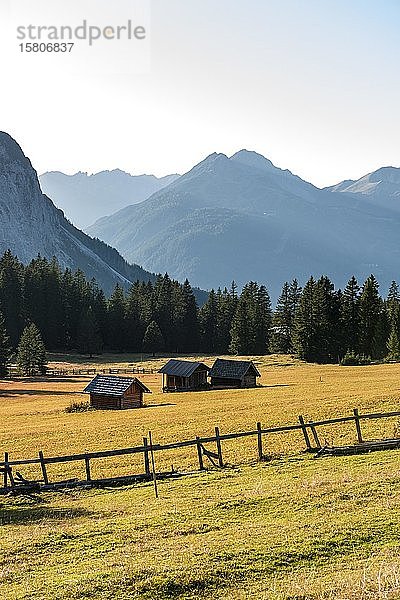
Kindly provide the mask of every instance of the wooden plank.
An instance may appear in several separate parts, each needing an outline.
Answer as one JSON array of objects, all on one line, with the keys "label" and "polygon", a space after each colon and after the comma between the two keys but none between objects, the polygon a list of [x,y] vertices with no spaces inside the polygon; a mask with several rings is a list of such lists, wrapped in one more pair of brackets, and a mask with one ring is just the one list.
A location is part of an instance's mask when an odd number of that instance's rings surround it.
[{"label": "wooden plank", "polygon": [[204,467],[202,453],[202,446],[201,444],[198,436],[196,436],[196,442],[197,450],[199,465],[199,470],[204,470]]},{"label": "wooden plank", "polygon": [[8,471],[9,465],[8,461],[9,457],[9,453],[5,451],[4,456],[4,479],[3,484],[5,489],[7,489],[8,485]]},{"label": "wooden plank", "polygon": [[148,477],[149,476],[151,475],[150,466],[149,455],[148,446],[148,442],[147,437],[143,437],[144,458],[144,463],[145,473]]},{"label": "wooden plank", "polygon": [[85,458],[85,463],[86,479],[87,481],[91,481],[90,463],[90,459],[87,455]]},{"label": "wooden plank", "polygon": [[321,447],[321,446],[316,429],[315,424],[316,423],[310,422],[309,425],[311,429],[314,440],[317,447],[319,450]]},{"label": "wooden plank", "polygon": [[262,432],[261,423],[259,422],[257,422],[257,433],[258,431],[257,437],[258,457],[259,461],[262,461],[263,459],[263,453],[262,436]]},{"label": "wooden plank", "polygon": [[39,453],[39,457],[42,471],[43,478],[45,485],[48,485],[49,481],[48,480],[47,471],[43,453],[40,449]]},{"label": "wooden plank", "polygon": [[218,427],[215,427],[215,434],[217,449],[219,466],[222,468],[224,467],[222,454],[221,439],[219,429]]},{"label": "wooden plank", "polygon": [[362,434],[360,423],[359,412],[357,408],[354,408],[353,410],[355,423],[356,427],[357,436],[358,440],[358,443],[363,443],[363,439]]},{"label": "wooden plank", "polygon": [[151,458],[152,469],[153,481],[154,486],[155,498],[158,499],[158,490],[156,473],[155,462],[154,454],[153,450],[152,437],[151,431],[149,431],[150,452]]},{"label": "wooden plank", "polygon": [[307,448],[308,451],[312,450],[312,448],[309,437],[306,425],[304,419],[302,415],[299,415],[298,417],[303,433]]},{"label": "wooden plank", "polygon": [[393,411],[395,412],[380,413],[360,414],[359,417],[361,419],[372,419],[387,418],[391,417],[400,416],[400,412],[398,411]]}]

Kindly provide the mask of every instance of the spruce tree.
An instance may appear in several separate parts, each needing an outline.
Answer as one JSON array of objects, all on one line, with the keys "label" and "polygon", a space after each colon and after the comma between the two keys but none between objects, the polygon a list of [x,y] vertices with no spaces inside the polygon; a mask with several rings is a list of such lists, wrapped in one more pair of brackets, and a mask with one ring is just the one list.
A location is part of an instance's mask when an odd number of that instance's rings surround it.
[{"label": "spruce tree", "polygon": [[23,275],[24,267],[12,253],[8,249],[0,259],[0,304],[12,347],[16,349],[23,327]]},{"label": "spruce tree", "polygon": [[212,289],[209,294],[207,301],[201,308],[199,317],[201,330],[201,348],[203,352],[214,354],[217,350],[218,326],[218,309],[215,291]]},{"label": "spruce tree", "polygon": [[198,309],[192,289],[188,280],[186,279],[181,289],[183,309],[182,318],[177,324],[181,329],[181,351],[185,353],[194,352],[198,352],[200,340],[200,331],[198,315]]},{"label": "spruce tree", "polygon": [[34,323],[24,328],[18,347],[17,354],[17,363],[20,370],[25,376],[32,376],[46,373],[46,350],[39,330]]},{"label": "spruce tree", "polygon": [[11,355],[10,341],[6,331],[5,322],[2,314],[0,311],[0,379],[5,378],[8,374],[8,366]]},{"label": "spruce tree", "polygon": [[145,352],[152,353],[153,358],[157,352],[161,352],[164,348],[164,341],[161,330],[156,322],[152,321],[148,326],[145,332],[143,340],[143,351]]},{"label": "spruce tree", "polygon": [[246,303],[244,299],[240,298],[237,307],[232,323],[231,330],[230,329],[231,340],[229,348],[230,353],[238,355],[246,355],[250,353],[248,351],[249,347],[249,338],[250,336],[248,318],[248,313]]},{"label": "spruce tree", "polygon": [[353,276],[348,282],[343,292],[341,306],[340,322],[343,334],[342,337],[343,349],[344,353],[348,352],[353,353],[358,353],[359,349],[360,327],[360,289],[356,278]]},{"label": "spruce tree", "polygon": [[82,313],[78,331],[78,350],[84,354],[89,354],[90,358],[92,358],[94,354],[101,354],[103,345],[103,341],[101,335],[98,323],[93,310],[91,306],[88,306]]},{"label": "spruce tree", "polygon": [[262,285],[255,289],[255,301],[256,305],[255,310],[254,321],[255,334],[254,347],[251,353],[258,355],[264,355],[270,352],[271,334],[271,326],[272,318],[271,303],[269,294],[265,286]]},{"label": "spruce tree", "polygon": [[108,306],[108,324],[107,347],[113,352],[123,353],[125,350],[127,338],[126,325],[126,304],[124,292],[121,286],[117,284],[110,298]]},{"label": "spruce tree", "polygon": [[379,288],[378,284],[374,276],[370,275],[364,283],[360,297],[360,352],[367,357],[375,358],[379,355],[381,348],[379,325],[381,324],[381,312],[383,307],[381,299],[378,292]]},{"label": "spruce tree", "polygon": [[303,289],[302,293],[296,313],[294,323],[293,342],[295,351],[300,358],[307,361],[314,361],[318,350],[317,333],[316,329],[315,300],[315,291],[316,283],[313,277],[310,277]]},{"label": "spruce tree", "polygon": [[387,353],[388,351],[387,357],[389,360],[393,360],[400,361],[400,345],[399,326],[397,322],[393,322],[388,341],[387,342]]},{"label": "spruce tree", "polygon": [[280,295],[278,299],[272,322],[272,350],[279,353],[290,353],[294,352],[293,336],[294,332],[294,323],[296,311],[301,297],[301,289],[295,278],[291,283],[285,282]]}]

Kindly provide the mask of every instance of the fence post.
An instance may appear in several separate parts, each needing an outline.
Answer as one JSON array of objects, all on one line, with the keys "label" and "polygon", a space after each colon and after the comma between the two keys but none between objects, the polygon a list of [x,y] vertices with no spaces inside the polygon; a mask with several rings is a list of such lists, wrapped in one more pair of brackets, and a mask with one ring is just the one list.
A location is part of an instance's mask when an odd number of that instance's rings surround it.
[{"label": "fence post", "polygon": [[363,443],[362,433],[360,424],[359,413],[358,409],[354,408],[356,409],[353,409],[354,416],[356,428],[357,433],[358,443]]},{"label": "fence post", "polygon": [[8,472],[8,464],[9,456],[8,452],[5,452],[4,455],[4,488],[7,489],[8,485],[8,480],[7,476]]},{"label": "fence post", "polygon": [[85,457],[85,463],[86,477],[87,481],[91,481],[90,463],[90,461],[89,457]]},{"label": "fence post", "polygon": [[302,430],[306,444],[307,448],[307,452],[308,451],[312,450],[312,448],[309,437],[308,433],[307,428],[305,425],[304,419],[302,415],[300,415],[299,414],[298,419],[302,427]]},{"label": "fence post", "polygon": [[310,421],[310,426],[313,436],[315,443],[318,449],[321,449],[321,445],[318,437],[316,429],[313,423],[311,422]]},{"label": "fence post", "polygon": [[219,465],[222,469],[224,467],[222,455],[222,451],[221,444],[220,436],[219,427],[215,427],[215,433],[217,449]]},{"label": "fence post", "polygon": [[152,437],[151,431],[149,431],[150,453],[151,457],[152,469],[153,481],[155,496],[156,499],[158,499],[158,490],[156,472],[154,454],[153,446]]},{"label": "fence post", "polygon": [[202,447],[200,441],[200,439],[197,435],[196,437],[196,444],[198,457],[199,465],[199,470],[204,470],[203,458],[202,453]]},{"label": "fence post", "polygon": [[46,485],[48,485],[49,481],[48,480],[47,471],[44,458],[43,452],[40,449],[39,454],[39,456],[41,467],[44,483]]},{"label": "fence post", "polygon": [[257,433],[258,453],[258,457],[259,461],[262,461],[264,457],[263,455],[262,436],[262,432],[261,423],[259,422],[257,422]]},{"label": "fence post", "polygon": [[143,437],[144,455],[144,465],[146,477],[151,475],[150,466],[149,455],[148,446],[148,442],[147,437]]}]

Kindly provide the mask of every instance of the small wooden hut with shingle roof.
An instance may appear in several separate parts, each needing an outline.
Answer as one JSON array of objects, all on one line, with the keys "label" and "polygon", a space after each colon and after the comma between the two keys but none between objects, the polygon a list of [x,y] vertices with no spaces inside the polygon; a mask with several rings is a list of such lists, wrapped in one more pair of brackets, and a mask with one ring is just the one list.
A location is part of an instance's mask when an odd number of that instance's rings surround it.
[{"label": "small wooden hut with shingle roof", "polygon": [[158,372],[163,375],[162,386],[162,391],[184,391],[197,390],[207,386],[207,375],[210,368],[202,362],[170,359]]},{"label": "small wooden hut with shingle roof", "polygon": [[257,385],[257,377],[261,377],[260,373],[252,361],[231,360],[217,359],[214,364],[209,373],[211,380],[211,386],[224,388],[229,387],[241,388],[256,387]]},{"label": "small wooden hut with shingle roof", "polygon": [[84,389],[84,393],[90,393],[90,405],[95,408],[100,409],[123,409],[138,408],[143,406],[143,394],[152,392],[139,379],[130,377],[123,377],[103,375],[97,375],[90,384]]}]

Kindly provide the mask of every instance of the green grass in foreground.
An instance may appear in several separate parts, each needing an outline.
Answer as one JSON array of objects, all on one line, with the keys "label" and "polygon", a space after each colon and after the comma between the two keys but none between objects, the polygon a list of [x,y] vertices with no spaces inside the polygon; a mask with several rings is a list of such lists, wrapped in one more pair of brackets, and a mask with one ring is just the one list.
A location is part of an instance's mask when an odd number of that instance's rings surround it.
[{"label": "green grass in foreground", "polygon": [[159,483],[160,499],[156,501],[150,484],[110,490],[73,491],[26,498],[0,498],[1,549],[0,576],[1,597],[5,599],[136,599],[151,600],[204,598],[294,600],[400,598],[400,451],[386,451],[369,455],[315,460],[307,455],[237,468],[196,474],[178,480]]}]

